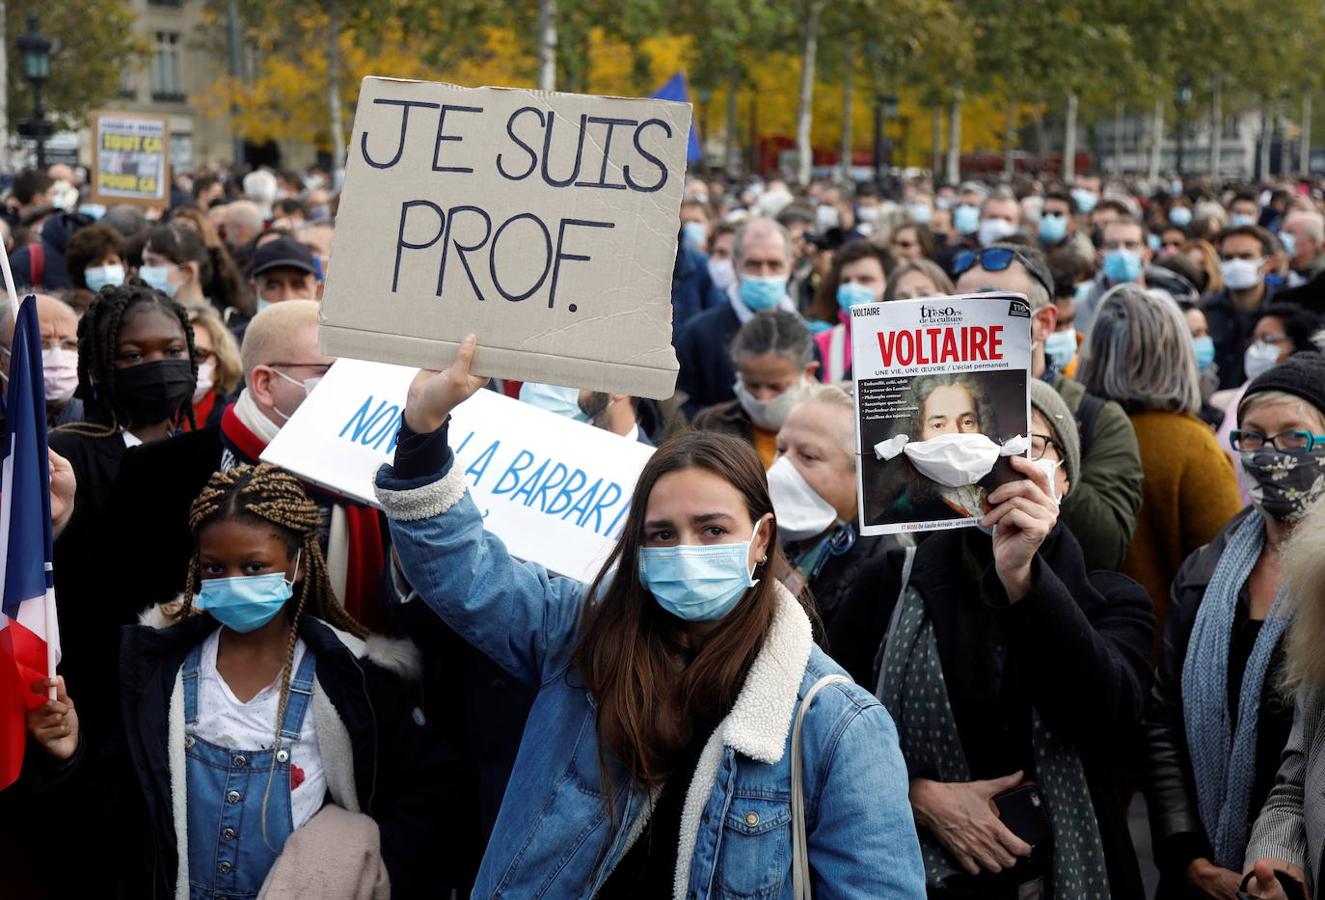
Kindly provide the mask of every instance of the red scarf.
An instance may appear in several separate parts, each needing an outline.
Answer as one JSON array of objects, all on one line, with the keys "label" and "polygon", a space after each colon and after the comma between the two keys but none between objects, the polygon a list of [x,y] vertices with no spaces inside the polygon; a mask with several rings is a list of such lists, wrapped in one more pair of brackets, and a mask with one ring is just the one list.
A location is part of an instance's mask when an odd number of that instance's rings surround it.
[{"label": "red scarf", "polygon": [[[198,430],[204,429],[217,401],[217,396],[215,390],[211,390],[197,403],[193,405],[194,420]],[[188,432],[193,430],[185,417],[180,424],[180,432]]]},{"label": "red scarf", "polygon": [[[386,559],[380,511],[338,494],[301,481],[308,495],[320,505],[340,505],[345,513],[349,540],[345,596],[340,599],[348,613],[371,631],[381,632],[384,628],[379,583]],[[222,414],[221,427],[224,443],[229,443],[245,463],[257,464],[267,445],[240,420],[232,403]]]}]

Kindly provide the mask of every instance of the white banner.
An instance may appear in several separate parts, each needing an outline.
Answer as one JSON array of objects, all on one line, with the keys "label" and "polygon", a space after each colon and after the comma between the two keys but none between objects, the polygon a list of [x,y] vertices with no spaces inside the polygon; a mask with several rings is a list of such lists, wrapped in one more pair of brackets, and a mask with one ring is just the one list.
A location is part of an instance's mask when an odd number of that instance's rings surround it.
[{"label": "white banner", "polygon": [[[607,556],[625,520],[635,483],[653,448],[484,389],[453,411],[448,438],[488,529],[503,540],[513,555],[536,562],[557,573],[583,580],[591,579]],[[339,359],[262,454],[262,460],[281,466],[307,480],[360,501],[377,506],[372,484],[378,467],[392,460],[408,387],[416,369],[350,359]]]}]

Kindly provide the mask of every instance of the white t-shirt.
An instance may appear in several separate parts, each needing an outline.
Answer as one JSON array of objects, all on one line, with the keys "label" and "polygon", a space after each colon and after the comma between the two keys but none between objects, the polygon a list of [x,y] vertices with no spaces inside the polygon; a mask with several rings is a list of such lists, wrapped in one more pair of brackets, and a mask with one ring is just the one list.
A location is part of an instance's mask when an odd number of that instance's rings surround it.
[{"label": "white t-shirt", "polygon": [[[239,702],[217,670],[217,656],[220,632],[219,628],[207,638],[202,647],[199,669],[197,722],[191,731],[195,736],[212,744],[234,750],[270,750],[274,745],[281,684],[279,677],[246,703]],[[318,749],[311,699],[300,727],[300,738],[295,741],[282,741],[282,748],[290,751],[291,805],[293,828],[299,828],[323,806],[326,790],[325,773]],[[293,678],[306,651],[304,642],[297,640],[291,670]]]}]

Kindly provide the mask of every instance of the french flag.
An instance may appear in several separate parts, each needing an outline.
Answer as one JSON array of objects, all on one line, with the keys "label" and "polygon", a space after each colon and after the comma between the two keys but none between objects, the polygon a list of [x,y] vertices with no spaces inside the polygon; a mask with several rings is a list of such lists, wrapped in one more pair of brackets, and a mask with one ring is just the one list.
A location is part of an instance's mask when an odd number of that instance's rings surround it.
[{"label": "french flag", "polygon": [[19,307],[11,350],[8,391],[4,406],[4,429],[0,444],[0,640],[0,790],[16,781],[21,771],[26,740],[26,712],[46,699],[30,690],[33,682],[53,676],[60,655],[53,585],[49,469],[41,344],[35,297],[29,295]]}]

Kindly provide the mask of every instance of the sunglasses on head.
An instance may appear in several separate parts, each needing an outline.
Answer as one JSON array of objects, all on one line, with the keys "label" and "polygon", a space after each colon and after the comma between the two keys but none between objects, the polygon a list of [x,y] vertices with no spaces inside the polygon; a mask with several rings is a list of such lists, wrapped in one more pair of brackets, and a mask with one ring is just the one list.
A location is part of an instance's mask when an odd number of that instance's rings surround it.
[{"label": "sunglasses on head", "polygon": [[956,256],[953,268],[954,280],[978,265],[986,271],[996,272],[1007,270],[1013,261],[1020,262],[1029,275],[1043,287],[1051,298],[1054,296],[1053,286],[1046,282],[1044,278],[1030,262],[1026,256],[1018,251],[1004,247],[990,247],[972,251],[967,249]]}]

